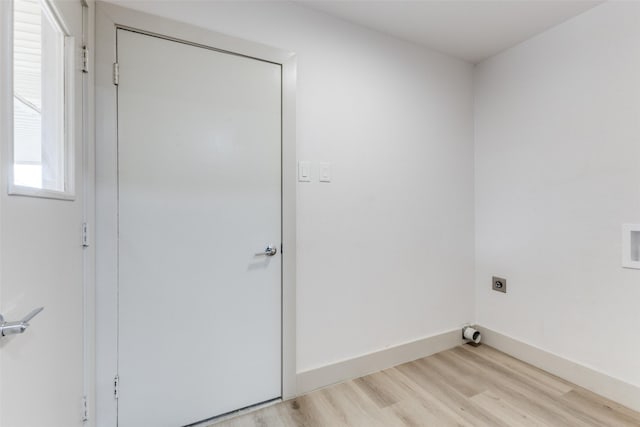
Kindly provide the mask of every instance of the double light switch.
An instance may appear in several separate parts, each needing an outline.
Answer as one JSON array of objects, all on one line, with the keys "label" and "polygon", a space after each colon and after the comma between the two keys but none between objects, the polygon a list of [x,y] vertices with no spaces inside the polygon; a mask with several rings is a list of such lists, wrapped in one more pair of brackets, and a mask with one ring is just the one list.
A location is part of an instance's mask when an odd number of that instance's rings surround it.
[{"label": "double light switch", "polygon": [[[310,161],[299,161],[298,166],[298,182],[312,182],[312,165]],[[331,164],[328,162],[320,162],[318,165],[318,180],[321,182],[331,182]]]}]

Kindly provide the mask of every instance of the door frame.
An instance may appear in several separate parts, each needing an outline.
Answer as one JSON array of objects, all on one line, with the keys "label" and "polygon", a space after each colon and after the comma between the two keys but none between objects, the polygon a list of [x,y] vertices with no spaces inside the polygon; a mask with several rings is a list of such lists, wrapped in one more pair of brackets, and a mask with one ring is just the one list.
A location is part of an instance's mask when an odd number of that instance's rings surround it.
[{"label": "door frame", "polygon": [[96,118],[95,122],[96,138],[96,322],[96,397],[97,426],[117,426],[117,401],[114,397],[114,379],[118,371],[117,308],[118,247],[117,230],[118,219],[117,188],[117,92],[113,80],[113,64],[116,59],[116,30],[120,28],[133,29],[145,33],[275,63],[282,66],[282,231],[282,367],[281,396],[283,400],[296,396],[296,177],[296,128],[295,124],[296,80],[296,57],[294,53],[233,37],[194,26],[98,1],[96,5],[96,42],[95,73]]}]

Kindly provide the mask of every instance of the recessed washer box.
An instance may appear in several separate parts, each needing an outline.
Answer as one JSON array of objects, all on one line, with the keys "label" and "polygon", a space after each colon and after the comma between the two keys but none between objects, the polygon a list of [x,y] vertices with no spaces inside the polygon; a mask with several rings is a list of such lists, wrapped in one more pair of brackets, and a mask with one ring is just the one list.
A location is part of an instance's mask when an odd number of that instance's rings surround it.
[{"label": "recessed washer box", "polygon": [[626,268],[640,269],[640,224],[624,224],[622,227],[622,234],[623,248],[622,253],[623,257],[622,262],[622,266]]}]

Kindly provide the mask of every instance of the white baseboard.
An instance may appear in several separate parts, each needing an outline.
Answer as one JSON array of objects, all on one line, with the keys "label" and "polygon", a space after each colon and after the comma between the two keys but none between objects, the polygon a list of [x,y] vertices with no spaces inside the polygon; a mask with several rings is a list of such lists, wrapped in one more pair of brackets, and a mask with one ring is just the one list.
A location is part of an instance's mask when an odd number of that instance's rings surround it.
[{"label": "white baseboard", "polygon": [[591,391],[630,408],[636,411],[640,411],[640,387],[628,383],[554,354],[481,326],[476,326],[482,335],[482,342],[503,352]]},{"label": "white baseboard", "polygon": [[334,384],[363,376],[440,352],[462,344],[461,328],[385,349],[350,359],[345,360],[329,365],[297,373],[297,394],[299,395]]}]

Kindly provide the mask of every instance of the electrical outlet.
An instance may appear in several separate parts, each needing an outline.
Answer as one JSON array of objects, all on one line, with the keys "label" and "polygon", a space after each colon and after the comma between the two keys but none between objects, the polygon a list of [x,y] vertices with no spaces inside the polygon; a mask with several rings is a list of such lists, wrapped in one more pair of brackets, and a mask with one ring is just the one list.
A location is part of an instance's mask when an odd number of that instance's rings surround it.
[{"label": "electrical outlet", "polygon": [[492,279],[492,290],[504,293],[508,292],[507,291],[507,281],[506,279],[494,276]]}]

